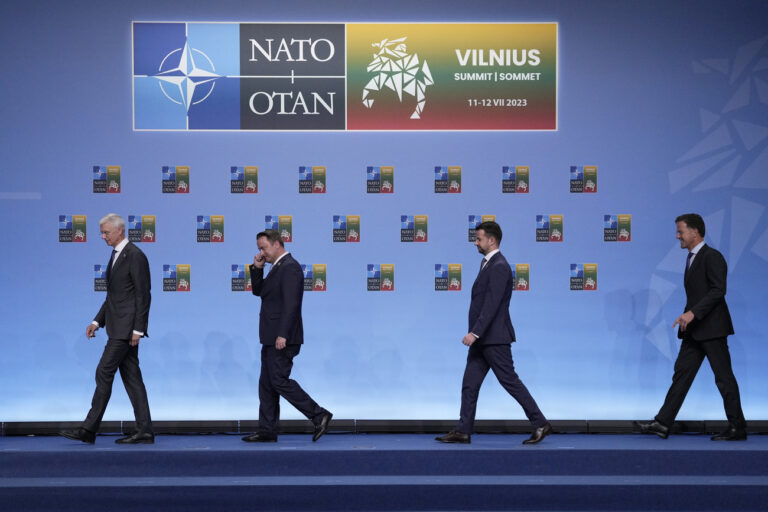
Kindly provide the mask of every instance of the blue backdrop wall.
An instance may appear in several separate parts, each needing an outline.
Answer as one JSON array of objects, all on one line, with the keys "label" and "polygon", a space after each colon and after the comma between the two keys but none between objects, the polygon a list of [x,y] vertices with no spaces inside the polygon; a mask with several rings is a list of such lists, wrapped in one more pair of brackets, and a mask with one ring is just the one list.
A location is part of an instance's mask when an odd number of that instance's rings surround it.
[{"label": "blue backdrop wall", "polygon": [[[293,215],[293,242],[287,246],[301,263],[327,263],[327,291],[304,294],[305,343],[293,374],[336,418],[454,418],[458,413],[469,291],[480,257],[467,239],[467,215],[494,214],[504,229],[503,251],[511,262],[531,264],[530,290],[513,294],[511,313],[519,339],[512,349],[520,375],[551,419],[624,419],[652,417],[663,400],[679,345],[671,325],[684,306],[682,277],[685,255],[674,238],[674,216],[691,211],[701,212],[708,224],[706,241],[722,251],[729,263],[728,299],[737,333],[729,342],[747,419],[768,418],[767,384],[768,340],[763,327],[768,269],[768,5],[760,1],[652,2],[614,1],[569,2],[321,2],[5,1],[0,25],[0,210],[5,241],[0,255],[0,421],[79,420],[87,410],[105,334],[87,342],[83,333],[104,297],[94,290],[94,264],[106,264],[110,251],[98,237],[98,220],[103,214],[157,215],[156,242],[141,244],[151,263],[153,294],[148,340],[142,341],[140,355],[154,418],[162,420],[257,418],[259,298],[230,290],[231,264],[250,262],[265,215]],[[132,130],[131,21],[558,22],[558,130],[541,132],[203,132],[136,132]],[[722,405],[709,368],[703,368],[679,417],[691,419],[723,419]],[[522,412],[490,376],[479,399],[479,418],[524,418]],[[395,168],[395,195],[365,194],[365,167],[386,165]],[[92,190],[92,166],[120,165],[122,193],[96,195]],[[564,214],[564,242],[535,243],[536,214]],[[395,292],[366,292],[366,264],[395,264]],[[463,291],[434,292],[434,264],[463,263]],[[191,194],[161,194],[161,167],[190,166]],[[462,194],[433,194],[434,166],[462,166]],[[332,243],[332,215],[361,215],[360,243]],[[632,214],[632,242],[603,242],[604,214]],[[162,264],[191,264],[191,292],[163,292]],[[259,167],[259,194],[230,194],[230,166]],[[573,166],[598,166],[598,194],[570,194],[569,169]],[[87,243],[59,243],[58,217],[87,214]],[[400,243],[402,214],[429,215],[428,243]],[[530,166],[530,194],[501,193],[502,166]],[[224,215],[225,243],[196,243],[197,215]],[[298,194],[300,165],[327,167],[326,194]],[[597,291],[569,290],[571,263],[597,263]],[[118,381],[105,419],[131,419],[131,407]],[[298,418],[298,412],[286,405],[284,418]]]}]

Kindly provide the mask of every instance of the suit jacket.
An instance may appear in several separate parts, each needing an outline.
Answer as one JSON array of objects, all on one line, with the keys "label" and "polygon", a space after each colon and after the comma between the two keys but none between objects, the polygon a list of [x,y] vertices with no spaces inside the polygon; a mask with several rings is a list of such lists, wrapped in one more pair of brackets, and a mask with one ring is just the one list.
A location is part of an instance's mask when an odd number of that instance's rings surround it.
[{"label": "suit jacket", "polygon": [[475,343],[488,345],[495,344],[509,344],[515,341],[515,335],[509,312],[509,306],[514,283],[510,266],[504,256],[499,252],[493,256],[479,273],[473,285],[471,292],[471,301],[469,311],[469,331],[480,337]]},{"label": "suit jacket", "polygon": [[303,326],[301,312],[304,288],[304,276],[300,265],[290,254],[286,255],[272,267],[268,275],[264,279],[264,269],[251,264],[252,294],[261,297],[261,304],[259,326],[259,335],[261,344],[274,346],[277,336],[283,337],[287,340],[287,344],[303,344]]},{"label": "suit jacket", "polygon": [[695,318],[688,326],[685,332],[678,331],[678,338],[688,337],[695,340],[706,340],[716,338],[722,338],[734,333],[731,317],[725,300],[727,273],[727,264],[721,253],[705,244],[701,248],[694,258],[684,280],[686,295],[686,302],[685,311],[692,311]]},{"label": "suit jacket", "polygon": [[101,327],[105,326],[110,339],[130,340],[134,330],[140,332],[147,336],[148,318],[151,299],[150,289],[151,285],[149,264],[145,255],[137,246],[129,242],[120,253],[117,260],[107,272],[107,293],[105,301],[94,319]]}]

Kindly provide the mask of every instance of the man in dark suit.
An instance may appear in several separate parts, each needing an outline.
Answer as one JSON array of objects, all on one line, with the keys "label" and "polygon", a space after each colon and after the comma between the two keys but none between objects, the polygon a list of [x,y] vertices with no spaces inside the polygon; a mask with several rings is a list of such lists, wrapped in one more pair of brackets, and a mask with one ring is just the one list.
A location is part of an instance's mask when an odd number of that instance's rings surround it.
[{"label": "man in dark suit", "polygon": [[514,283],[510,266],[499,250],[502,234],[500,226],[493,221],[481,223],[477,228],[475,244],[479,252],[484,255],[479,273],[472,287],[469,314],[469,331],[461,341],[469,348],[462,388],[460,419],[456,429],[435,439],[442,443],[470,443],[473,427],[479,390],[488,370],[492,369],[503,388],[521,405],[534,430],[531,437],[522,444],[536,444],[552,432],[551,426],[539,409],[535,401],[516,373],[511,354],[511,342],[515,342],[515,335],[509,314],[509,306]]},{"label": "man in dark suit", "polygon": [[[303,274],[300,264],[286,251],[280,233],[274,230],[257,233],[257,245],[260,252],[254,258],[254,262],[251,266],[252,293],[262,298],[259,322],[259,334],[261,345],[261,370],[259,382],[259,431],[242,438],[245,442],[276,442],[278,433],[279,413],[279,401],[281,396],[314,423],[313,441],[317,441],[328,429],[332,414],[317,404],[290,376],[294,357],[298,355],[304,340],[301,311],[303,295]],[[265,279],[264,272],[265,263],[272,263],[272,268]]]},{"label": "man in dark suit", "polygon": [[100,229],[103,239],[113,250],[106,272],[107,282],[107,293],[106,298],[95,318],[86,330],[87,338],[93,338],[98,328],[106,326],[108,340],[96,371],[96,388],[92,401],[92,406],[80,429],[60,431],[60,434],[67,438],[93,444],[110,397],[115,373],[118,369],[134,410],[137,430],[131,435],[115,440],[119,444],[153,444],[154,438],[147,395],[139,366],[138,353],[139,340],[147,335],[148,317],[151,299],[150,288],[150,272],[147,258],[141,250],[125,238],[125,221],[117,214],[108,214],[100,220]]},{"label": "man in dark suit", "polygon": [[673,327],[678,326],[678,338],[682,339],[680,351],[674,366],[673,382],[669,389],[663,405],[653,422],[639,423],[641,432],[655,434],[664,439],[668,437],[669,431],[704,358],[708,359],[714,374],[716,384],[722,396],[729,426],[723,433],[713,436],[712,440],[743,440],[747,439],[746,422],[741,408],[739,388],[732,370],[731,361],[726,337],[734,333],[731,317],[725,300],[727,273],[727,264],[722,254],[704,243],[705,225],[701,215],[691,213],[676,217],[677,232],[676,237],[680,242],[681,247],[688,250],[684,279],[686,302],[684,313],[675,320]]}]

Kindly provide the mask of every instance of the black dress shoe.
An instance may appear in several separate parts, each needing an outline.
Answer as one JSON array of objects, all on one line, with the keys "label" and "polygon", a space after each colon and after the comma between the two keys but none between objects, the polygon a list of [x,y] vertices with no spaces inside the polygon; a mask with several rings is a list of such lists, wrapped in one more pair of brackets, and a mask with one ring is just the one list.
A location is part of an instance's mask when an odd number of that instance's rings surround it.
[{"label": "black dress shoe", "polygon": [[155,437],[153,433],[135,433],[129,436],[118,439],[114,442],[117,444],[154,444]]},{"label": "black dress shoe", "polygon": [[72,440],[79,441],[89,444],[95,444],[95,433],[89,431],[83,428],[79,428],[72,430],[63,430],[59,432],[60,435],[67,438]]},{"label": "black dress shoe", "polygon": [[312,439],[314,443],[316,441],[329,430],[329,423],[333,416],[331,412],[326,412],[321,418],[319,423],[315,425],[314,430],[313,437]]},{"label": "black dress shoe", "polygon": [[247,436],[242,437],[242,440],[246,442],[277,442],[277,435],[257,432]]},{"label": "black dress shoe", "polygon": [[657,421],[653,420],[655,421],[645,423],[635,422],[635,424],[639,429],[641,433],[646,434],[655,434],[663,439],[667,439],[669,435],[669,427],[666,426]]},{"label": "black dress shoe", "polygon": [[523,444],[534,444],[538,443],[545,437],[551,434],[553,431],[550,423],[547,423],[541,427],[535,429],[532,433],[529,439],[523,441]]},{"label": "black dress shoe", "polygon": [[471,444],[471,438],[470,434],[468,434],[456,431],[452,431],[442,436],[435,437],[435,441],[436,440],[443,443],[450,443]]},{"label": "black dress shoe", "polygon": [[711,437],[711,440],[716,441],[742,441],[747,439],[747,434],[745,429],[738,429],[732,426],[723,432],[717,435]]}]

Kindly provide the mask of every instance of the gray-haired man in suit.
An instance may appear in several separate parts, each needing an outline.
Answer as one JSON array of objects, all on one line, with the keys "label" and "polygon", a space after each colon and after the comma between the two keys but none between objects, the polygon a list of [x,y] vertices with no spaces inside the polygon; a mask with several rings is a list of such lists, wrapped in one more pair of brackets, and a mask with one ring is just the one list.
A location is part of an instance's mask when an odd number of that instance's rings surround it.
[{"label": "gray-haired man in suit", "polygon": [[139,340],[147,335],[148,317],[151,299],[150,288],[150,271],[148,261],[143,252],[125,237],[125,221],[117,214],[108,214],[99,221],[102,239],[113,249],[106,272],[107,280],[107,293],[106,298],[95,318],[86,328],[86,338],[92,338],[100,327],[106,326],[108,340],[96,371],[96,388],[92,401],[92,406],[80,429],[60,431],[61,435],[67,438],[93,444],[109,400],[115,373],[118,369],[134,410],[137,431],[131,435],[115,440],[119,444],[154,444],[154,436],[146,391],[139,366],[138,353]]}]

